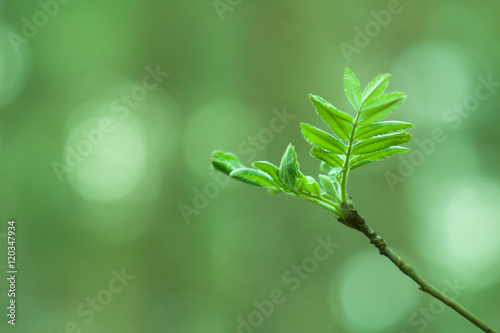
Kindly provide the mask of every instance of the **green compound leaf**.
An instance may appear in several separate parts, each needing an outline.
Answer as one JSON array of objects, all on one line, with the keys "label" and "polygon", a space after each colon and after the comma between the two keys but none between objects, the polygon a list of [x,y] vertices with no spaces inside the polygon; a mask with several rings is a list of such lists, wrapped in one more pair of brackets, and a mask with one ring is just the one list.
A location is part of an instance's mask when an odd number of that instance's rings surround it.
[{"label": "green compound leaf", "polygon": [[252,185],[255,185],[261,187],[267,187],[274,188],[278,186],[273,182],[271,177],[265,173],[255,169],[249,168],[242,168],[234,170],[230,173],[230,177],[234,178]]},{"label": "green compound leaf", "polygon": [[382,160],[389,157],[405,153],[410,150],[409,148],[397,146],[395,146],[386,149],[370,153],[363,154],[355,156],[351,161],[351,170],[363,165],[370,163],[370,162]]},{"label": "green compound leaf", "polygon": [[411,140],[411,135],[407,133],[395,133],[379,136],[359,142],[352,147],[352,154],[356,155],[360,154],[364,154],[368,153],[375,152],[397,145],[407,142]]},{"label": "green compound leaf", "polygon": [[368,104],[376,98],[383,94],[389,84],[391,76],[388,74],[380,74],[369,83],[366,87],[362,94],[362,104]]},{"label": "green compound leaf", "polygon": [[344,76],[344,87],[345,93],[351,104],[356,111],[360,110],[361,104],[361,99],[360,86],[359,81],[355,74],[348,68],[346,68]]},{"label": "green compound leaf", "polygon": [[360,115],[358,125],[363,126],[376,122],[383,119],[389,115],[397,109],[403,102],[406,98],[405,93],[396,92],[380,96],[372,101],[371,103],[364,105],[363,109]]},{"label": "green compound leaf", "polygon": [[279,178],[290,190],[295,191],[298,186],[300,174],[299,173],[299,165],[298,165],[296,153],[293,146],[289,144],[282,158],[279,169]]},{"label": "green compound leaf", "polygon": [[323,161],[329,165],[333,168],[339,167],[342,168],[344,164],[344,161],[339,158],[336,154],[332,153],[329,152],[317,147],[313,147],[310,153],[311,155],[312,156]]},{"label": "green compound leaf", "polygon": [[222,172],[228,175],[234,170],[237,169],[244,168],[245,166],[239,162],[238,158],[234,154],[230,153],[226,153],[221,151],[214,151],[212,155],[211,163],[213,168]]},{"label": "green compound leaf", "polygon": [[391,133],[398,132],[412,128],[414,126],[411,124],[406,122],[394,121],[387,121],[385,122],[381,122],[370,124],[369,125],[356,128],[355,133],[355,140],[359,141],[365,139],[380,135]]},{"label": "green compound leaf", "polygon": [[354,119],[348,114],[338,110],[331,104],[326,101],[322,98],[318,96],[312,94],[309,96],[318,114],[322,119],[340,139],[344,140],[348,140],[352,131]]},{"label": "green compound leaf", "polygon": [[300,123],[301,127],[304,138],[312,145],[334,153],[343,154],[347,151],[347,146],[336,138],[329,134],[317,128],[306,123]]}]

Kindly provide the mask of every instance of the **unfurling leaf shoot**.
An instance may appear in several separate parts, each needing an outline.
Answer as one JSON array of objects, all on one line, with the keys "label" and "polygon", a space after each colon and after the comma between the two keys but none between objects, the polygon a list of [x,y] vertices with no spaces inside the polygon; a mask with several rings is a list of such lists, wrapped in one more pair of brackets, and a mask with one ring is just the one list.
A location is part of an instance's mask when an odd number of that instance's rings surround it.
[{"label": "unfurling leaf shoot", "polygon": [[406,152],[410,149],[399,146],[411,140],[411,135],[405,132],[414,126],[410,123],[398,121],[382,121],[401,105],[407,97],[401,92],[385,93],[390,81],[390,74],[381,74],[374,78],[361,92],[359,80],[350,69],[346,69],[344,77],[344,91],[355,112],[354,116],[340,110],[322,98],[313,94],[309,96],[318,115],[329,128],[329,132],[306,123],[300,123],[302,133],[307,142],[312,145],[311,156],[321,161],[319,181],[310,176],[306,176],[300,171],[296,152],[291,143],[287,148],[278,166],[266,161],[253,162],[253,168],[248,168],[242,165],[235,156],[229,153],[215,152],[212,158],[213,167],[243,182],[270,189],[272,193],[281,192],[297,196],[316,203],[332,211],[340,217],[343,217],[341,205],[350,203],[346,190],[347,181],[350,171],[370,163]]}]

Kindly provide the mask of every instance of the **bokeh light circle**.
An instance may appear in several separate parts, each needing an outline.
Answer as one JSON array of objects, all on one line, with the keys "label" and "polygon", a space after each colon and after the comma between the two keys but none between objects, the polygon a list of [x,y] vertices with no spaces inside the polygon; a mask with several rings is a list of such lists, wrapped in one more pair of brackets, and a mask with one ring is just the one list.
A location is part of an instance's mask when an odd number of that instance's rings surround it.
[{"label": "bokeh light circle", "polygon": [[[117,200],[127,196],[136,186],[143,176],[146,165],[147,149],[145,140],[138,126],[130,118],[126,121],[119,122],[110,118],[91,118],[77,125],[71,132],[65,145],[63,154],[66,163],[72,170],[68,175],[69,182],[75,190],[84,198],[90,201],[104,202]],[[87,104],[83,108],[97,109],[101,108],[98,102],[93,102],[99,105]],[[108,126],[101,125],[106,119]]]},{"label": "bokeh light circle", "polygon": [[378,256],[372,251],[366,251],[355,255],[345,262],[338,271],[338,283],[332,285],[331,291],[332,303],[332,311],[336,312],[341,311],[344,326],[351,332],[389,332],[390,328],[407,316],[417,305],[419,298],[418,290],[413,282],[401,273],[384,257]]},{"label": "bokeh light circle", "polygon": [[435,125],[443,121],[442,116],[445,111],[456,103],[461,103],[465,97],[472,93],[468,69],[470,65],[469,59],[461,48],[449,41],[444,40],[440,41],[429,41],[413,45],[405,50],[393,66],[391,72],[392,76],[399,86],[404,88],[405,92],[409,97],[404,106],[412,108],[412,112],[408,112],[408,115],[416,124]]},{"label": "bokeh light circle", "polygon": [[26,83],[27,77],[29,54],[29,45],[23,44],[17,47],[11,43],[10,36],[14,34],[22,38],[21,34],[10,27],[0,24],[0,35],[4,37],[0,39],[0,109],[14,101],[20,94]]},{"label": "bokeh light circle", "polygon": [[500,230],[500,207],[497,202],[500,197],[500,181],[479,176],[469,176],[458,179],[450,179],[439,183],[420,204],[426,207],[425,214],[420,215],[421,223],[415,230],[420,239],[425,239],[426,246],[421,249],[427,259],[458,274],[467,281],[474,281],[476,287],[486,287],[500,280],[500,273],[497,268],[500,263],[500,244],[499,240]]}]

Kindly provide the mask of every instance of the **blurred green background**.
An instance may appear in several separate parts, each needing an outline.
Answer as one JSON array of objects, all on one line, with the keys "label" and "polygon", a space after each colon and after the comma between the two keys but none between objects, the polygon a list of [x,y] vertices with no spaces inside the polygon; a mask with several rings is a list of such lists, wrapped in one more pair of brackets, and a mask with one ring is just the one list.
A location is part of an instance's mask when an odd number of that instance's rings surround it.
[{"label": "blurred green background", "polygon": [[[500,2],[438,1],[200,1],[0,1],[0,239],[2,276],[6,277],[7,220],[17,220],[17,327],[6,324],[7,280],[0,279],[2,332],[172,332],[176,333],[285,332],[478,332],[476,328],[420,291],[358,233],[339,224],[331,214],[307,202],[281,195],[269,196],[263,191],[223,177],[209,169],[211,151],[221,149],[237,153],[245,165],[256,159],[278,163],[289,141],[295,144],[303,173],[318,175],[318,162],[309,157],[309,147],[300,134],[299,123],[305,121],[325,129],[308,99],[309,92],[322,96],[347,113],[352,111],[343,93],[342,76],[347,65],[357,74],[363,86],[379,73],[390,72],[393,78],[388,91],[403,91],[410,97],[391,118],[415,123],[411,153],[353,171],[348,190],[366,220],[425,277],[493,326],[500,329],[500,186],[499,123]],[[317,248],[331,241],[332,247]]]}]

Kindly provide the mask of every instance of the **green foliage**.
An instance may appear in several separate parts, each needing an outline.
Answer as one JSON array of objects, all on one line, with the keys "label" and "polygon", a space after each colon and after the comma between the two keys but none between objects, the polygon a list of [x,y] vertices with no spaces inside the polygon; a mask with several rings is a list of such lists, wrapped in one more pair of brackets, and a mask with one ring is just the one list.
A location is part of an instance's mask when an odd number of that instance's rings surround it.
[{"label": "green foliage", "polygon": [[319,178],[321,186],[326,193],[326,195],[330,197],[331,199],[335,200],[340,197],[338,196],[340,195],[339,186],[338,182],[323,174],[319,174]]},{"label": "green foliage", "polygon": [[230,176],[234,178],[250,184],[262,187],[266,187],[275,188],[275,184],[270,176],[267,174],[258,170],[250,168],[241,168],[235,170],[230,173]]},{"label": "green foliage", "polygon": [[380,151],[396,145],[406,143],[411,139],[411,135],[407,133],[390,133],[392,134],[387,134],[373,137],[368,139],[363,140],[358,142],[352,146],[352,156]]},{"label": "green foliage", "polygon": [[361,141],[361,140],[365,139],[384,134],[399,132],[413,127],[413,125],[409,123],[397,121],[389,121],[385,122],[381,122],[370,124],[371,125],[357,127],[355,131],[355,140]]},{"label": "green foliage", "polygon": [[331,135],[317,128],[306,123],[301,123],[302,132],[306,140],[312,145],[319,148],[339,154],[344,154],[347,150],[347,146],[339,140]]},{"label": "green foliage", "polygon": [[293,191],[297,189],[299,182],[299,167],[296,154],[294,147],[290,144],[284,154],[281,161],[279,169],[279,178],[289,189]]},{"label": "green foliage", "polygon": [[360,163],[364,163],[361,165],[364,165],[370,162],[381,160],[389,157],[407,152],[410,149],[408,148],[395,146],[385,149],[369,153],[366,153],[355,156],[351,161],[352,167],[351,165],[351,170],[357,167],[361,166]]},{"label": "green foliage", "polygon": [[343,168],[344,162],[339,156],[333,153],[327,151],[322,148],[317,147],[313,147],[311,151],[311,156],[323,161],[332,167],[338,167]]},{"label": "green foliage", "polygon": [[350,69],[346,68],[344,79],[344,87],[345,93],[352,106],[357,110],[362,106],[361,97],[360,86],[358,78],[354,74]]},{"label": "green foliage", "polygon": [[388,74],[381,74],[373,79],[367,86],[363,92],[362,97],[362,102],[368,104],[382,94],[383,94],[389,84],[391,76]]},{"label": "green foliage", "polygon": [[253,162],[253,168],[244,167],[233,154],[216,151],[211,159],[213,167],[241,181],[254,185],[267,188],[273,193],[282,192],[314,202],[342,217],[341,203],[349,204],[346,188],[349,171],[370,163],[407,152],[408,148],[398,146],[411,140],[411,135],[405,132],[414,126],[410,123],[395,121],[382,121],[399,107],[407,97],[399,92],[384,94],[389,84],[390,74],[381,74],[372,80],[361,93],[359,80],[351,70],[346,69],[344,77],[344,88],[346,96],[355,110],[355,117],[339,110],[321,97],[311,94],[310,98],[317,113],[330,129],[332,134],[306,123],[300,123],[303,136],[313,147],[310,152],[311,156],[321,161],[319,183],[313,177],[304,175],[300,170],[294,147],[290,144],[287,148],[278,167],[269,162],[263,161]]},{"label": "green foliage", "polygon": [[310,97],[315,107],[318,114],[322,119],[339,138],[343,140],[348,140],[352,131],[353,118],[349,115],[336,109],[333,105],[327,102],[323,98],[311,94]]},{"label": "green foliage", "polygon": [[397,92],[389,94],[382,95],[374,99],[369,103],[364,103],[360,113],[359,121],[358,126],[364,126],[375,122],[385,118],[398,108],[407,97],[402,93]]},{"label": "green foliage", "polygon": [[287,186],[283,183],[279,177],[279,171],[278,167],[277,167],[271,163],[266,161],[255,161],[257,162],[253,162],[253,166],[265,173],[269,175],[272,179],[274,183],[276,188],[280,190],[285,192],[289,192]]},{"label": "green foliage", "polygon": [[236,156],[230,153],[225,153],[221,151],[215,151],[212,156],[212,165],[215,169],[220,171],[228,175],[234,170],[240,168],[245,168],[238,160]]}]

